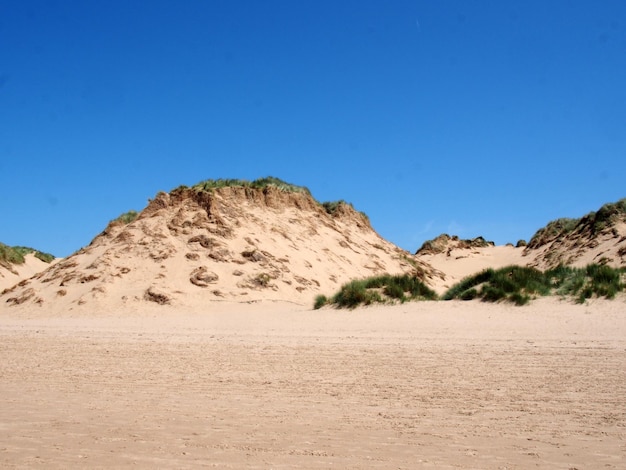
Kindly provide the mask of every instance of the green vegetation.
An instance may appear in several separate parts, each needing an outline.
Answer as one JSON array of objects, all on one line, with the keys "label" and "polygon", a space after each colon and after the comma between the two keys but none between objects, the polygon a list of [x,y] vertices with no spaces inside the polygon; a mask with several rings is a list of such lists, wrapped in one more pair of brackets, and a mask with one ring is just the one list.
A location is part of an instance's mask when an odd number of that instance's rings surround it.
[{"label": "green vegetation", "polygon": [[4,265],[19,264],[23,264],[25,260],[23,255],[20,251],[6,245],[0,243],[0,261]]},{"label": "green vegetation", "polygon": [[110,222],[111,223],[119,223],[125,225],[126,225],[134,221],[138,216],[139,215],[137,211],[131,210],[127,212],[122,214],[118,217]]},{"label": "green vegetation", "polygon": [[48,263],[52,262],[55,258],[55,256],[49,253],[42,252],[40,251],[34,250],[34,256],[44,262]]},{"label": "green vegetation", "polygon": [[345,204],[351,206],[349,207],[353,207],[351,203],[347,203],[347,202],[343,200],[340,200],[336,201],[331,201],[323,202],[322,205],[324,209],[328,214],[332,216],[333,215],[337,212],[340,206]]},{"label": "green vegetation", "polygon": [[[341,206],[345,205],[350,207],[351,209],[355,210],[353,204],[342,200],[338,200],[336,201],[329,201],[321,203],[321,204],[324,209],[329,215],[334,216],[337,212]],[[369,216],[364,212],[358,211],[364,218],[365,220],[369,222]]]},{"label": "green vegetation", "polygon": [[308,188],[291,184],[275,177],[269,176],[267,177],[258,179],[251,181],[240,179],[210,179],[199,183],[193,186],[193,189],[201,191],[209,191],[215,189],[227,187],[243,187],[261,189],[269,187],[274,187],[285,192],[292,192],[310,194],[310,192]]},{"label": "green vegetation", "polygon": [[532,298],[554,294],[574,297],[578,303],[582,303],[586,300],[595,296],[611,299],[618,293],[624,290],[625,286],[622,280],[626,272],[625,268],[613,268],[605,265],[591,264],[584,268],[577,268],[562,266],[543,272],[529,267],[511,266],[496,270],[488,269],[465,279],[448,290],[442,297],[445,300],[457,299],[470,300],[477,298],[489,302],[507,301],[519,305],[526,305]]},{"label": "green vegetation", "polygon": [[626,197],[614,203],[609,203],[602,206],[597,212],[593,213],[593,212],[581,219],[581,222],[589,224],[593,234],[599,233],[606,228],[611,227],[615,222],[626,214]]},{"label": "green vegetation", "polygon": [[267,287],[270,285],[271,279],[270,275],[266,273],[259,273],[253,280],[253,282],[257,285],[261,287]]},{"label": "green vegetation", "polygon": [[354,308],[360,305],[369,305],[375,303],[389,303],[419,300],[437,300],[437,294],[429,288],[418,279],[410,275],[384,275],[360,280],[354,280],[342,286],[339,292],[329,299],[322,295],[318,296],[315,301],[314,308],[318,309],[327,304],[331,304],[341,308]]},{"label": "green vegetation", "polygon": [[8,267],[13,264],[23,264],[25,261],[25,256],[30,253],[34,253],[35,257],[47,263],[49,263],[56,258],[48,253],[41,252],[32,248],[20,246],[11,247],[4,244],[0,243],[0,264],[6,267]]},{"label": "green vegetation", "polygon": [[324,295],[318,295],[315,299],[314,305],[314,309],[318,309],[322,307],[328,303],[328,298]]},{"label": "green vegetation", "polygon": [[595,296],[609,299],[613,299],[619,292],[623,291],[626,287],[623,280],[626,269],[622,268],[613,268],[607,265],[595,264],[591,264],[583,268],[574,268],[561,266],[550,271],[546,272],[556,290],[556,293],[563,296],[570,296],[575,297],[577,303],[584,303],[586,300]]}]

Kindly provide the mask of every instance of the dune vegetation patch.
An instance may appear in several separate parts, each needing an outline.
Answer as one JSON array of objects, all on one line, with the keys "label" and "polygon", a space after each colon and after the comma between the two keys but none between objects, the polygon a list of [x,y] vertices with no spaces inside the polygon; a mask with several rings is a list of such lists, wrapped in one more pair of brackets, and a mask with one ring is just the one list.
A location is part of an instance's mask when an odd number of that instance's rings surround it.
[{"label": "dune vegetation patch", "polygon": [[114,224],[112,223],[123,225],[127,225],[137,219],[139,213],[133,209],[122,214],[115,219],[114,219],[108,224]]},{"label": "dune vegetation patch", "polygon": [[35,257],[47,263],[49,263],[56,258],[51,254],[39,251],[29,247],[19,246],[10,247],[0,242],[0,265],[4,266],[10,269],[10,265],[22,265],[25,261],[25,256],[28,254],[33,253]]},{"label": "dune vegetation patch", "polygon": [[315,299],[314,308],[318,309],[325,305],[330,305],[340,308],[354,308],[360,305],[369,305],[377,303],[392,303],[421,300],[437,300],[437,294],[414,276],[406,274],[404,275],[384,275],[358,280],[354,280],[343,285],[339,291],[331,298],[321,295]]},{"label": "dune vegetation patch", "polygon": [[583,303],[588,299],[595,297],[613,298],[625,289],[624,277],[626,276],[626,269],[597,264],[591,264],[583,268],[578,268],[567,266],[561,266],[545,271],[530,267],[510,266],[495,270],[487,269],[466,278],[451,288],[442,296],[443,300],[459,299],[464,300],[478,299],[488,302],[497,302],[504,301],[513,303],[517,305],[525,305],[533,299],[541,296],[554,295],[573,298],[578,303]]},{"label": "dune vegetation patch", "polygon": [[452,287],[440,297],[422,282],[412,275],[385,275],[352,281],[344,284],[338,292],[331,297],[320,295],[314,300],[314,310],[328,305],[338,308],[349,308],[380,303],[385,304],[421,300],[481,300],[485,302],[507,302],[520,306],[528,304],[533,299],[549,295],[572,299],[577,303],[582,303],[591,298],[600,298],[613,299],[618,294],[626,290],[626,268],[616,268],[599,264],[591,264],[583,268],[563,266],[544,271],[532,267],[510,266],[499,269],[486,269],[476,274],[467,277]]},{"label": "dune vegetation patch", "polygon": [[[344,200],[339,200],[335,201],[330,201],[322,202],[321,204],[324,209],[326,213],[332,216],[335,216],[342,211],[345,207],[349,207],[351,209],[356,211],[352,203],[348,202]],[[362,211],[358,211],[359,214],[364,217],[365,220],[369,222],[369,217],[366,213]]]},{"label": "dune vegetation patch", "polygon": [[269,176],[251,181],[243,179],[209,179],[192,186],[192,189],[203,191],[208,191],[221,188],[230,187],[242,187],[260,189],[271,187],[275,187],[281,191],[288,192],[311,194],[308,188],[288,183],[276,177]]}]

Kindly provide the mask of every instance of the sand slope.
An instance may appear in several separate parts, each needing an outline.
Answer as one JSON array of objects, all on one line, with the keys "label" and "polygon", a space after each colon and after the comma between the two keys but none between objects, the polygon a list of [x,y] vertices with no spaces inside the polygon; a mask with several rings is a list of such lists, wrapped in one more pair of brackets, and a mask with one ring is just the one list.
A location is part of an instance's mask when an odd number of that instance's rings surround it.
[{"label": "sand slope", "polygon": [[43,271],[48,268],[53,264],[59,261],[55,259],[52,263],[47,263],[34,256],[34,253],[25,254],[25,262],[22,264],[14,264],[10,265],[10,269],[0,264],[0,292],[16,284],[21,281],[29,278]]},{"label": "sand slope", "polygon": [[535,245],[529,245],[525,250],[524,256],[528,258],[528,264],[543,269],[548,269],[563,264],[580,267],[593,263],[602,263],[617,267],[626,267],[626,221],[618,220],[601,230],[593,231],[583,223],[579,223],[576,229],[567,234],[558,236]]}]

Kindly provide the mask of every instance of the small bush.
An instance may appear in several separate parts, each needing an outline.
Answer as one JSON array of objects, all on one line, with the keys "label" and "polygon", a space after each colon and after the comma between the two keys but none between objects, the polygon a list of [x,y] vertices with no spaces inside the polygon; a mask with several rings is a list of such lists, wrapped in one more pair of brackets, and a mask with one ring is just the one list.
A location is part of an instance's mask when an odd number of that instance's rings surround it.
[{"label": "small bush", "polygon": [[355,308],[357,306],[361,304],[369,305],[376,301],[380,301],[380,295],[375,291],[368,290],[365,285],[365,281],[355,280],[343,286],[341,290],[333,297],[332,302],[339,307]]},{"label": "small bush", "polygon": [[319,309],[328,303],[328,298],[324,295],[319,295],[315,298],[314,309]]},{"label": "small bush", "polygon": [[266,273],[259,273],[253,280],[255,284],[261,287],[267,287],[270,285],[271,279],[270,275]]},{"label": "small bush", "polygon": [[[383,275],[360,280],[354,280],[342,286],[340,290],[327,302],[340,307],[354,308],[359,305],[369,305],[373,303],[386,303],[399,301],[403,302],[411,300],[433,300],[437,299],[437,294],[415,277],[410,275]],[[315,305],[321,302],[321,300],[316,299]]]},{"label": "small bush", "polygon": [[34,256],[44,262],[48,263],[52,262],[55,258],[54,256],[48,253],[44,253],[39,251],[36,251]]}]

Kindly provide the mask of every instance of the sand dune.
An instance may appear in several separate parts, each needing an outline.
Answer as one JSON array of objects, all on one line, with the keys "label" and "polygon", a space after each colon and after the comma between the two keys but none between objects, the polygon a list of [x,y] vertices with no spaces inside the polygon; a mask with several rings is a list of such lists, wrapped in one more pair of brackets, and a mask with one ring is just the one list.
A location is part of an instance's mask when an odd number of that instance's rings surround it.
[{"label": "sand dune", "polygon": [[183,188],[169,194],[161,193],[129,224],[113,223],[88,246],[43,272],[0,296],[0,301],[8,306],[24,310],[35,306],[61,313],[70,310],[140,309],[147,303],[171,304],[181,307],[207,305],[216,300],[251,302],[266,300],[290,301],[302,305],[312,305],[316,295],[332,293],[349,280],[384,273],[414,273],[424,276],[431,275],[431,269],[412,255],[380,237],[371,227],[367,218],[345,203],[338,204],[332,215],[307,193],[286,192],[273,187],[262,189],[227,187],[209,192]]}]

